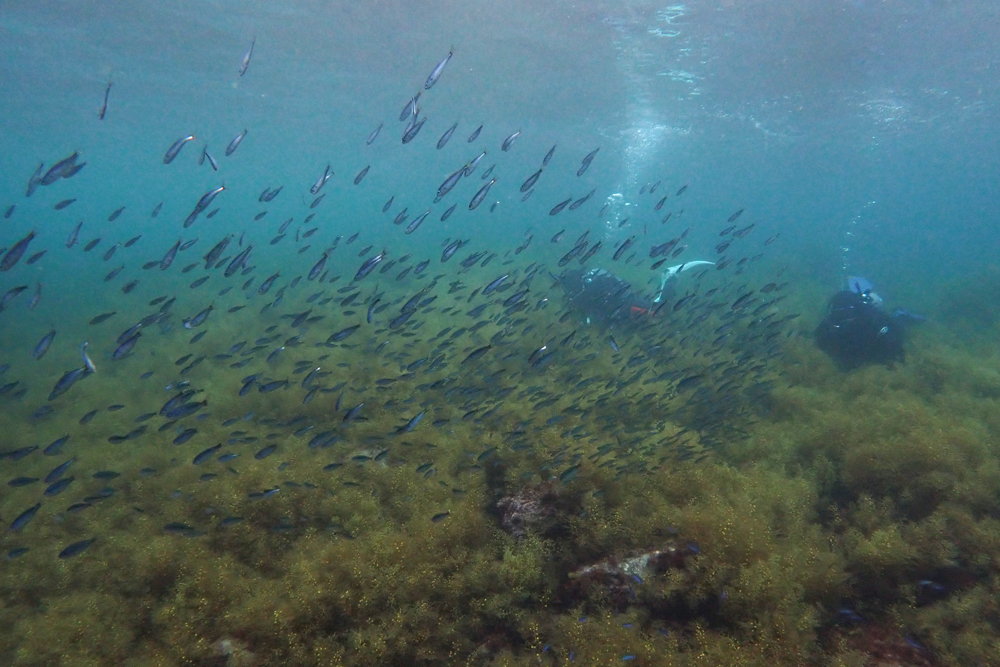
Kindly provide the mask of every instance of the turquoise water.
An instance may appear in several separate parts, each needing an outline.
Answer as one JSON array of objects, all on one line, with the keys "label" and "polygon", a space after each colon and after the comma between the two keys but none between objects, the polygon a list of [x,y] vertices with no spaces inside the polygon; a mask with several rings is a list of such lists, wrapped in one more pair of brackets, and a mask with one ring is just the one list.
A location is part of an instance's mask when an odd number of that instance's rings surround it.
[{"label": "turquoise water", "polygon": [[[45,3],[0,8],[6,148],[0,155],[4,306],[0,314],[0,501],[4,664],[512,664],[550,662],[685,664],[885,664],[884,645],[917,664],[972,664],[996,645],[996,623],[938,623],[952,606],[975,618],[993,583],[997,379],[996,230],[996,12],[987,5],[884,3],[439,5],[182,3],[86,6]],[[906,363],[841,372],[813,345],[812,333],[849,274],[868,277],[886,302],[926,318],[906,332]],[[602,268],[629,284],[589,311],[574,300],[581,273]],[[28,181],[73,153],[82,170],[34,187]],[[960,514],[984,534],[975,546],[942,528]],[[419,131],[404,145],[408,101],[417,93]],[[202,197],[222,188],[189,227],[183,224]],[[468,168],[452,191],[436,196],[447,177]],[[75,370],[80,378],[62,393],[56,383]],[[171,161],[164,154],[192,134]]]}]

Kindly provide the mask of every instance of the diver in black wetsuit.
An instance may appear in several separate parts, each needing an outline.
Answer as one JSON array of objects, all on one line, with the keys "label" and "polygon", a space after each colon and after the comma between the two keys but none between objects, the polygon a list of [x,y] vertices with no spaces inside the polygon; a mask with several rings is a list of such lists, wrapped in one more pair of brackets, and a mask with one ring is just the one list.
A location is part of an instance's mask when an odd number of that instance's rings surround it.
[{"label": "diver in black wetsuit", "polygon": [[890,366],[896,362],[904,362],[904,321],[919,321],[924,318],[899,310],[890,316],[880,308],[881,300],[866,280],[853,278],[848,280],[850,289],[839,292],[831,298],[826,316],[816,329],[815,336],[818,347],[829,355],[841,370],[850,370],[868,364],[885,364]]},{"label": "diver in black wetsuit", "polygon": [[603,269],[593,269],[588,271],[566,271],[559,277],[559,281],[566,291],[569,305],[586,317],[588,323],[595,322],[606,326],[616,322],[626,321],[649,312],[650,307],[655,306],[652,300],[634,292],[630,283]]}]

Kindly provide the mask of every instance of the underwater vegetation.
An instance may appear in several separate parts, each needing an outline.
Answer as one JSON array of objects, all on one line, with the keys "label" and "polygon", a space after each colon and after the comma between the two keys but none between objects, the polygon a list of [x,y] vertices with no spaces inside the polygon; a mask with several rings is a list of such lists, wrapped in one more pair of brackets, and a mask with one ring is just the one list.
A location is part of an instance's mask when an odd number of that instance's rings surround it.
[{"label": "underwater vegetation", "polygon": [[[950,342],[939,325],[930,324],[913,334],[905,364],[840,372],[811,342],[807,325],[787,346],[778,382],[740,437],[714,447],[708,457],[665,457],[643,470],[604,464],[610,457],[580,442],[576,467],[552,468],[543,442],[528,454],[491,449],[502,437],[487,427],[461,424],[435,445],[407,437],[404,456],[343,463],[341,481],[287,482],[269,498],[246,504],[246,490],[264,489],[273,478],[261,467],[248,466],[198,493],[172,492],[198,484],[203,469],[171,461],[171,449],[145,456],[160,472],[129,481],[84,534],[69,517],[64,524],[39,526],[61,544],[96,538],[83,555],[67,558],[10,557],[0,566],[0,662],[12,665],[438,665],[636,664],[657,665],[996,665],[1000,657],[1000,354],[974,356]],[[414,471],[433,449],[438,476]]]}]

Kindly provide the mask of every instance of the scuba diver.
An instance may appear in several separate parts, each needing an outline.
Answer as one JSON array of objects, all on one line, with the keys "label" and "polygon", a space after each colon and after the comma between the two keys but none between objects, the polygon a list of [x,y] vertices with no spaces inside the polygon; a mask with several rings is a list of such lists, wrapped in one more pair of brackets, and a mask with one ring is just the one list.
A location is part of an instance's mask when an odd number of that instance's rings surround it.
[{"label": "scuba diver", "polygon": [[570,307],[584,315],[588,324],[594,322],[607,326],[653,313],[664,299],[669,301],[676,293],[675,283],[679,273],[694,267],[713,263],[699,260],[677,265],[666,269],[662,275],[660,286],[654,299],[634,291],[631,284],[605,269],[577,270],[564,271],[557,279],[566,291]]},{"label": "scuba diver", "polygon": [[848,289],[840,291],[830,299],[827,314],[816,329],[815,336],[818,347],[829,355],[841,370],[846,371],[868,364],[885,364],[891,367],[894,362],[905,362],[904,343],[904,324],[924,321],[924,317],[899,309],[888,315],[882,308],[882,300],[870,282],[861,277],[848,277]]}]

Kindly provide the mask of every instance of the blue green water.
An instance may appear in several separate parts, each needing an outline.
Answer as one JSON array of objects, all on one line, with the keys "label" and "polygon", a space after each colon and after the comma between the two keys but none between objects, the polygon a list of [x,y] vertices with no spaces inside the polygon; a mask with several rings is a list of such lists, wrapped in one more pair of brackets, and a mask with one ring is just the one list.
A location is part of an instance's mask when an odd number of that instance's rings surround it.
[{"label": "blue green water", "polygon": [[[516,664],[581,656],[594,663],[729,664],[744,645],[747,664],[832,664],[852,650],[873,660],[881,637],[919,664],[961,664],[979,653],[927,619],[995,584],[991,537],[974,548],[942,533],[918,539],[941,504],[987,524],[995,519],[997,341],[997,47],[998,11],[987,3],[859,2],[445,4],[37,3],[0,6],[0,92],[6,139],[0,162],[0,249],[34,234],[25,254],[0,276],[0,444],[1,596],[0,662],[11,664]],[[927,317],[906,333],[907,362],[842,373],[814,346],[811,334],[848,274],[868,277],[886,303]],[[574,307],[565,272],[601,268],[631,284],[615,297],[630,314],[608,326]],[[591,577],[584,569],[650,554],[669,550],[672,565]],[[860,470],[902,441],[917,468],[864,478]],[[25,195],[31,175],[76,152],[84,169]],[[896,476],[937,480],[942,459],[950,472],[928,509]],[[900,527],[914,553],[895,561],[873,535]],[[50,399],[59,378],[83,365],[83,343],[97,370]],[[665,302],[655,301],[663,270],[696,260],[716,263],[680,271]],[[416,93],[420,131],[404,145],[401,112]],[[769,585],[748,583],[758,562],[788,565]],[[475,170],[439,199],[441,182],[485,151]],[[144,319],[134,351],[114,359],[123,332]],[[225,187],[191,226],[182,226],[201,196]],[[774,532],[727,542],[747,505],[746,531]],[[605,629],[588,636],[573,625],[583,613]],[[226,236],[232,240],[209,269],[202,257]],[[65,491],[45,476],[68,459]],[[998,626],[991,621],[976,641],[995,646]],[[869,559],[852,530],[884,549]],[[163,154],[186,135],[194,136],[167,165]],[[450,51],[454,53],[431,88],[427,76]],[[247,261],[223,276],[233,257],[252,245]],[[168,265],[162,259],[177,242],[191,244]],[[521,185],[553,155],[528,195]],[[923,438],[943,440],[943,453],[927,454]],[[828,541],[831,561],[804,554]],[[385,252],[369,275],[355,277],[364,262]],[[494,177],[489,193],[474,211],[469,202]],[[210,306],[204,325],[182,324]],[[484,295],[483,288],[506,273],[501,289]],[[334,175],[313,194],[328,164]]]}]

